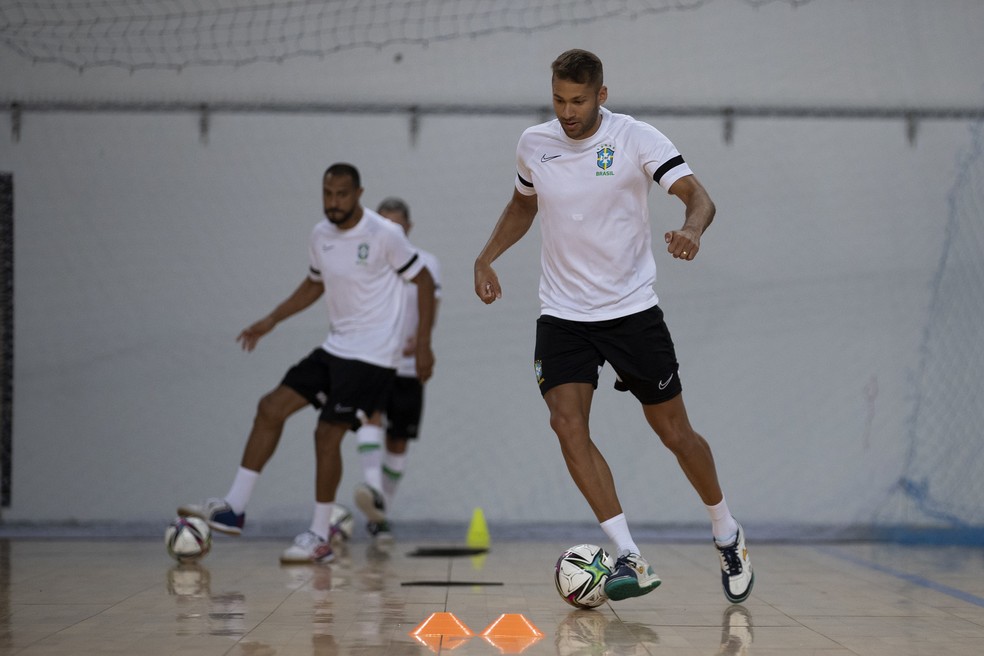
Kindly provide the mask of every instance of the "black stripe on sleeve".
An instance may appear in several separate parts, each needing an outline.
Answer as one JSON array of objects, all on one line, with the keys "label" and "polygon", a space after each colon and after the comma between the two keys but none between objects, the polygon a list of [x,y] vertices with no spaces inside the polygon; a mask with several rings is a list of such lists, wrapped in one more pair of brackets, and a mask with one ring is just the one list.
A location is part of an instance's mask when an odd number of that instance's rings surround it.
[{"label": "black stripe on sleeve", "polygon": [[677,155],[667,161],[655,171],[653,178],[655,182],[659,183],[662,177],[670,170],[680,165],[686,163],[681,155]]},{"label": "black stripe on sleeve", "polygon": [[407,270],[416,262],[419,256],[416,252],[413,256],[404,266],[397,270],[397,273],[400,274],[404,273]]},{"label": "black stripe on sleeve", "polygon": [[311,275],[320,277],[321,276],[321,272],[313,267],[309,267],[309,272]]},{"label": "black stripe on sleeve", "polygon": [[522,176],[517,173],[517,176],[520,182],[525,186],[529,188],[533,188],[533,183],[524,179]]}]

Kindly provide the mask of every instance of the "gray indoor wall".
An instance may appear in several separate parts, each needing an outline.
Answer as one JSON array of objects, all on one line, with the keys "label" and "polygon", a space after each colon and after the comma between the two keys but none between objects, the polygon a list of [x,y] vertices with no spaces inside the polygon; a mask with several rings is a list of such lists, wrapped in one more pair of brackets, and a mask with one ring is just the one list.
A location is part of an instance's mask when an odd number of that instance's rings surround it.
[{"label": "gray indoor wall", "polygon": [[[15,196],[15,366],[12,504],[2,514],[9,521],[164,521],[177,504],[225,492],[236,470],[258,397],[277,384],[285,369],[321,342],[327,321],[320,304],[277,328],[251,355],[240,352],[234,337],[293,290],[307,273],[306,239],[320,216],[320,177],[328,163],[348,160],[361,168],[368,207],[391,194],[406,198],[417,222],[411,238],[443,263],[443,297],[435,340],[437,362],[420,439],[393,512],[399,520],[466,520],[476,506],[495,522],[591,521],[591,514],[567,475],[531,370],[540,238],[535,230],[497,262],[504,298],[488,308],[472,292],[472,264],[512,191],[516,139],[539,115],[423,115],[415,132],[406,113],[214,113],[204,141],[194,112],[26,111],[16,139],[0,134],[0,170],[13,172]],[[711,442],[731,508],[747,523],[926,523],[934,520],[894,498],[910,449],[917,371],[961,163],[974,155],[971,120],[922,120],[912,141],[902,120],[869,118],[749,118],[737,120],[730,144],[718,117],[640,115],[672,138],[717,202],[718,214],[694,263],[673,262],[659,247],[661,234],[682,222],[681,204],[654,188],[652,202],[661,302],[678,349],[691,422]],[[36,63],[0,47],[0,97],[8,101],[116,101],[549,104],[549,61],[569,46],[591,48],[605,60],[610,107],[649,105],[919,107],[984,105],[984,5],[978,2],[844,1],[798,3],[719,0],[694,7],[547,29],[350,50],[275,63],[140,70]],[[654,523],[703,523],[707,515],[674,461],[649,431],[634,400],[615,391],[607,368],[595,399],[592,430],[616,475],[629,519]],[[308,409],[289,421],[280,448],[257,485],[248,513],[254,519],[307,519],[312,504],[314,411]],[[347,503],[360,474],[353,436],[347,438],[340,502]]]}]

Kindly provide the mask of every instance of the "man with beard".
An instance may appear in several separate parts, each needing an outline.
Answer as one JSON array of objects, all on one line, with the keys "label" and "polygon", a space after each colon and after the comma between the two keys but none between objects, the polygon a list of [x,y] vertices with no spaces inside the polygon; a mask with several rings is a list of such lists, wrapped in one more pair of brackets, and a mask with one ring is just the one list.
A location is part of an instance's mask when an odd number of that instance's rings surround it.
[{"label": "man with beard", "polygon": [[[701,237],[714,218],[716,206],[672,142],[656,128],[603,107],[608,97],[601,59],[586,50],[574,49],[562,53],[552,64],[551,88],[555,119],[527,129],[519,139],[514,192],[475,263],[475,292],[486,305],[501,298],[501,284],[491,263],[526,234],[537,217],[541,228],[541,314],[536,323],[533,370],[570,474],[615,548],[616,566],[604,587],[609,599],[618,600],[649,594],[661,582],[633,539],[607,461],[591,435],[589,417],[600,369],[607,362],[615,370],[617,391],[629,391],[639,401],[648,424],[674,456],[708,511],[725,597],[733,603],[745,602],[755,582],[743,530],[728,509],[709,443],[692,428],[685,406],[674,345],[658,302],[648,198],[653,183],[684,202],[683,227],[663,234],[669,255],[684,262],[693,262],[699,251]],[[633,451],[632,460],[645,462],[645,454]]]},{"label": "man with beard", "polygon": [[362,189],[358,170],[350,164],[336,163],[327,169],[323,177],[323,202],[325,218],[313,228],[310,239],[309,272],[296,290],[270,313],[244,330],[237,338],[244,350],[252,352],[260,338],[282,321],[305,309],[324,294],[330,323],[328,336],[322,345],[287,371],[281,383],[259,401],[252,429],[237,472],[226,496],[178,507],[178,515],[200,517],[220,532],[239,536],[244,525],[245,509],[260,473],[278,445],[286,419],[309,404],[320,410],[315,436],[316,466],[316,500],[312,523],[282,554],[281,563],[329,562],[334,558],[331,546],[332,521],[336,491],[342,475],[340,444],[346,432],[357,428],[363,418],[379,413],[394,377],[401,349],[400,328],[404,281],[418,285],[418,322],[416,342],[417,376],[424,382],[430,377],[435,359],[430,345],[435,288],[433,278],[400,227],[360,204]]}]

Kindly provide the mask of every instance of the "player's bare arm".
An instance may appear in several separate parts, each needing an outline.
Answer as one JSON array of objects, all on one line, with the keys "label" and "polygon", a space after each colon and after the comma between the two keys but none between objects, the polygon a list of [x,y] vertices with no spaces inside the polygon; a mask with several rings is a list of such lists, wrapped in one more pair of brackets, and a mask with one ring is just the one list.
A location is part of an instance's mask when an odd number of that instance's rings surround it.
[{"label": "player's bare arm", "polygon": [[432,376],[435,359],[431,346],[431,336],[435,314],[436,303],[435,294],[435,282],[429,270],[425,267],[413,278],[412,282],[417,285],[417,297],[418,323],[415,348],[417,376],[422,383],[427,381]]},{"label": "player's bare arm", "polygon": [[681,199],[685,206],[685,219],[683,227],[677,230],[667,232],[664,237],[668,252],[675,258],[686,260],[693,260],[699,250],[701,236],[713,220],[716,210],[714,203],[704,188],[694,175],[688,175],[679,179],[670,187],[669,192]]},{"label": "player's bare arm", "polygon": [[495,271],[491,265],[497,258],[526,234],[531,226],[537,211],[537,196],[525,196],[514,189],[512,197],[502,213],[487,243],[475,261],[474,270],[476,295],[488,305],[501,297],[501,287]]},{"label": "player's bare arm", "polygon": [[251,325],[242,331],[237,338],[243,350],[250,352],[255,349],[259,339],[271,331],[279,322],[304,310],[320,298],[324,291],[324,284],[306,277],[289,297],[282,302],[269,314]]},{"label": "player's bare arm", "polygon": [[[416,333],[407,337],[402,351],[402,355],[407,356],[415,356],[416,352]],[[431,323],[432,327],[436,325],[438,312],[439,300],[435,295],[434,305],[432,315]]]}]

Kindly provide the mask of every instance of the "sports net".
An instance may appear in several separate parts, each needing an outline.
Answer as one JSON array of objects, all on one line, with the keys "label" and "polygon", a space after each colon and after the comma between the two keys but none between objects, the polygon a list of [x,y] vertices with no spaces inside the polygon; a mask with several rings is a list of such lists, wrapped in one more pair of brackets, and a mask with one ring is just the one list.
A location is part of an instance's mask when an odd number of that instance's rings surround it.
[{"label": "sports net", "polygon": [[959,164],[956,180],[949,196],[949,214],[943,251],[933,286],[933,294],[921,348],[921,365],[916,378],[916,395],[913,414],[909,422],[909,454],[897,489],[910,507],[905,512],[941,521],[954,526],[981,525],[984,521],[984,476],[984,406],[981,402],[981,392],[984,388],[984,353],[980,320],[984,313],[984,220],[984,122],[972,126],[972,142]]},{"label": "sports net", "polygon": [[[179,69],[189,66],[240,65],[256,62],[276,62],[295,57],[321,57],[338,51],[363,47],[379,48],[402,43],[424,45],[436,41],[485,36],[508,31],[533,32],[612,18],[632,19],[641,15],[698,8],[714,0],[558,0],[543,2],[500,0],[298,0],[279,2],[261,0],[6,0],[0,2],[0,44],[35,62],[54,62],[81,69],[98,66]],[[795,6],[811,0],[740,0],[751,6],[780,2]]]},{"label": "sports net", "polygon": [[11,494],[11,478],[13,385],[13,174],[0,172],[0,507],[9,507]]}]

